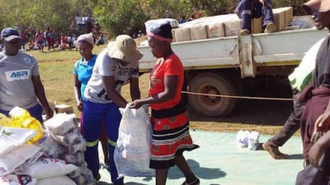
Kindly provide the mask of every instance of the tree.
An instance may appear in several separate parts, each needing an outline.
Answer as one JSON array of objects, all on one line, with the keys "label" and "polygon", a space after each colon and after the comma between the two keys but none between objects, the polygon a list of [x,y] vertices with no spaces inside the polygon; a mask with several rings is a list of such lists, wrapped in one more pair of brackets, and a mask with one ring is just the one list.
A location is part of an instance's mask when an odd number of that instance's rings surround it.
[{"label": "tree", "polygon": [[113,35],[126,34],[132,35],[136,31],[143,28],[144,22],[149,19],[143,11],[142,7],[139,1],[133,0],[99,0],[94,8],[94,15],[96,19],[109,33]]}]

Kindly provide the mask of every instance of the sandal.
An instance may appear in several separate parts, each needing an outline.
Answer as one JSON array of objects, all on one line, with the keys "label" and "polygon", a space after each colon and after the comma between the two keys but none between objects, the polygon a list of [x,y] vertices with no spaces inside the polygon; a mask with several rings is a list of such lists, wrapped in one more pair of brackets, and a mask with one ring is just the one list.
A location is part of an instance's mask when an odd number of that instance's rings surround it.
[{"label": "sandal", "polygon": [[279,151],[278,147],[271,146],[267,141],[265,144],[264,142],[262,146],[264,150],[268,151],[271,156],[275,159],[286,159],[287,157],[288,156],[284,154]]},{"label": "sandal", "polygon": [[200,181],[199,178],[195,177],[197,178],[193,181],[194,182],[188,183],[186,181],[181,184],[184,185],[200,185]]}]

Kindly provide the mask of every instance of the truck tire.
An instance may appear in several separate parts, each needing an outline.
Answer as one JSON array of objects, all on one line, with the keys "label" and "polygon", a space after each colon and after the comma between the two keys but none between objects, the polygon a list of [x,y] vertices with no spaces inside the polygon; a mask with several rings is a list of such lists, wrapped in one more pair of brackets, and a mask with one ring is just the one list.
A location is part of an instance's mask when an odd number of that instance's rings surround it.
[{"label": "truck tire", "polygon": [[[189,90],[196,93],[232,95],[237,95],[237,89],[235,85],[228,77],[224,75],[220,75],[213,73],[205,72],[207,73],[201,73],[195,76],[190,83]],[[237,104],[237,99],[206,96],[193,95],[189,95],[188,100],[189,98],[189,103],[193,110],[197,113],[204,116],[217,117],[224,117],[230,114],[235,108]]]}]

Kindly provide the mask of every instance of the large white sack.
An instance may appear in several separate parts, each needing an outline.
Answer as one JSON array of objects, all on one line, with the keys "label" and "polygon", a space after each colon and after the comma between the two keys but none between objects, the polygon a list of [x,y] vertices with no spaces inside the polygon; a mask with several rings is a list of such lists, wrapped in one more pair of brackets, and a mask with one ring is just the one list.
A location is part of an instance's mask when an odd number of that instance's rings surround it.
[{"label": "large white sack", "polygon": [[24,163],[29,159],[34,156],[39,152],[40,148],[40,147],[30,144],[25,144],[8,153],[0,157],[0,176],[8,174],[12,172],[18,167],[22,165]]},{"label": "large white sack", "polygon": [[40,179],[37,181],[37,185],[76,185],[76,183],[68,177],[66,176],[60,176],[56,177],[48,178],[44,179]]},{"label": "large white sack", "polygon": [[136,176],[147,177],[154,176],[154,170],[149,168],[150,158],[151,136],[151,124],[148,116],[146,112],[142,106],[140,109],[130,109],[128,104],[125,109],[120,109],[123,116],[120,125],[119,130],[119,134],[114,154],[114,158],[117,169],[119,176]]},{"label": "large white sack", "polygon": [[0,157],[5,154],[11,151],[25,143],[35,136],[38,133],[34,130],[33,130],[22,128],[14,128],[2,127],[4,128],[0,128]]},{"label": "large white sack", "polygon": [[54,139],[59,143],[62,145],[67,147],[73,144],[80,143],[81,141],[82,136],[81,136],[80,132],[77,127],[76,129],[74,129],[65,134],[66,135],[61,135],[53,134]]},{"label": "large white sack", "polygon": [[54,117],[48,120],[44,123],[44,126],[49,130],[51,134],[64,135],[67,133],[71,130],[77,127],[78,124],[75,119],[75,115],[73,114],[56,114]]},{"label": "large white sack", "polygon": [[32,165],[28,168],[16,173],[19,174],[24,174],[29,175],[34,178],[41,179],[54,177],[67,175],[68,174],[79,168],[74,165],[70,164],[65,164],[67,163],[63,160],[58,159],[42,158],[37,161]]},{"label": "large white sack", "polygon": [[31,177],[27,175],[7,175],[0,178],[0,185],[36,185],[37,179]]},{"label": "large white sack", "polygon": [[49,158],[57,159],[65,151],[63,146],[59,145],[57,141],[55,141],[55,140],[51,134],[49,134],[49,131],[45,130],[44,129],[44,134],[42,139],[38,141],[39,142],[35,144],[41,147],[41,151],[44,152],[44,155]]},{"label": "large white sack", "polygon": [[150,31],[151,31],[161,26],[169,23],[173,29],[179,27],[179,22],[175,19],[167,18],[163,18],[165,19],[160,19],[150,20],[146,22],[145,21],[146,31],[149,35]]}]

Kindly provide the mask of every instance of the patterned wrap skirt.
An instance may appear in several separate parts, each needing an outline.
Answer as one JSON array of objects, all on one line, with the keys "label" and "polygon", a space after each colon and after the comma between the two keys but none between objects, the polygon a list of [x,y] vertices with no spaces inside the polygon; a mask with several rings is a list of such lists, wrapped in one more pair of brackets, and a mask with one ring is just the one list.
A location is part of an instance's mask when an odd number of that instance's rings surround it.
[{"label": "patterned wrap skirt", "polygon": [[175,165],[175,156],[180,156],[185,150],[190,151],[195,149],[199,147],[198,145],[194,145],[190,136],[189,131],[189,116],[185,106],[181,103],[174,107],[169,109],[159,110],[152,110],[152,114],[151,121],[153,128],[151,151],[150,168],[155,169],[166,169],[171,167]]}]

